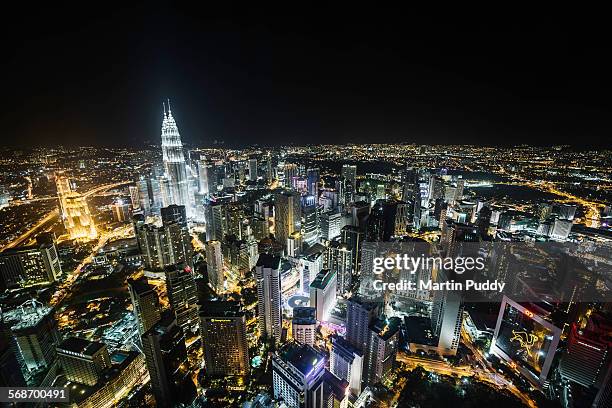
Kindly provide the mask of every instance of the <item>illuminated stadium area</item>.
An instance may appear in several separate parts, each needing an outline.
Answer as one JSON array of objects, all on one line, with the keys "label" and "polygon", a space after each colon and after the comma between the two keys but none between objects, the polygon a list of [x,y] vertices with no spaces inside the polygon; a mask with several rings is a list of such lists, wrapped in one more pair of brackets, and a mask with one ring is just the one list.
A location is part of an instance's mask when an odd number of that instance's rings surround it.
[{"label": "illuminated stadium area", "polygon": [[528,379],[535,385],[542,385],[546,379],[560,339],[561,330],[532,311],[508,298],[504,297],[500,310],[490,352],[498,356],[513,365]]}]

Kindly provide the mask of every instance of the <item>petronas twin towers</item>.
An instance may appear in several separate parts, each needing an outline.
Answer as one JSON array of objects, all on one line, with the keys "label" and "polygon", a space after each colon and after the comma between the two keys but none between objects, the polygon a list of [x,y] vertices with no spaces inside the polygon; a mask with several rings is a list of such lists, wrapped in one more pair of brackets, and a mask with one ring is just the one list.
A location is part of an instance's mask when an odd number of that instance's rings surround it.
[{"label": "petronas twin towers", "polygon": [[163,159],[165,174],[168,180],[170,199],[170,203],[178,205],[185,205],[188,217],[193,214],[192,205],[189,192],[189,183],[187,169],[180,134],[171,110],[169,99],[167,105],[167,110],[165,104],[161,130]]}]

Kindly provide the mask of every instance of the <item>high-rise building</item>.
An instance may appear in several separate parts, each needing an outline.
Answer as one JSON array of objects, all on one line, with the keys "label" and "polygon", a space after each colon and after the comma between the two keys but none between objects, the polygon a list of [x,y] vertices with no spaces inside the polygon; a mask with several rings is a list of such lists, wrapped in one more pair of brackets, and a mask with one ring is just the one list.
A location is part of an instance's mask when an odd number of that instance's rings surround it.
[{"label": "high-rise building", "polygon": [[567,350],[560,362],[559,369],[561,376],[565,379],[581,385],[587,388],[594,386],[600,388],[601,384],[599,384],[602,374],[607,368],[609,361],[609,353],[612,346],[612,340],[608,334],[612,328],[612,326],[604,316],[597,313],[588,317],[587,321],[584,327],[575,323],[572,324],[568,340]]},{"label": "high-rise building", "polygon": [[337,282],[337,273],[328,269],[324,269],[318,274],[310,285],[310,305],[316,309],[316,319],[323,322],[328,320],[331,311],[336,304]]},{"label": "high-rise building", "polygon": [[[432,332],[438,339],[438,353],[442,355],[455,355],[457,351],[460,339],[461,329],[463,322],[463,317],[464,305],[461,293],[454,291],[441,290],[439,291],[434,291],[431,315]],[[440,269],[437,276],[437,282],[445,282],[447,279],[444,272]]]},{"label": "high-rise building", "polygon": [[341,221],[341,214],[337,212],[329,212],[321,214],[320,219],[320,230],[321,238],[328,241],[340,235]]},{"label": "high-rise building", "polygon": [[216,293],[222,292],[224,289],[225,276],[224,275],[224,265],[221,242],[214,240],[216,241],[207,241],[205,245],[206,249],[206,254],[207,272],[209,283]]},{"label": "high-rise building", "polygon": [[51,283],[55,282],[62,274],[61,266],[56,247],[54,243],[52,234],[42,234],[36,238],[36,245],[30,246],[7,249],[0,253],[0,289],[4,289],[15,286],[27,286]]},{"label": "high-rise building", "polygon": [[[312,246],[319,241],[319,218],[318,207],[314,203],[314,199],[304,206],[303,211],[303,224],[302,226],[304,241],[308,246]],[[306,196],[310,198],[314,196]]]},{"label": "high-rise building", "polygon": [[143,255],[145,267],[152,270],[162,270],[167,266],[179,263],[185,263],[192,267],[193,263],[193,249],[190,236],[186,226],[170,221],[161,226],[150,223],[146,223],[141,214],[134,217],[134,229],[140,250]]},{"label": "high-rise building", "polygon": [[353,347],[344,339],[340,337],[335,337],[332,341],[332,347],[330,355],[330,371],[336,376],[341,379],[348,381],[350,393],[356,396],[361,395],[364,358],[363,351],[360,351]]},{"label": "high-rise building", "polygon": [[257,287],[258,305],[257,310],[260,335],[280,341],[282,330],[282,305],[281,290],[280,267],[280,257],[267,254],[260,254],[254,273],[257,283]]},{"label": "high-rise building", "polygon": [[133,311],[138,323],[138,330],[141,335],[143,334],[156,324],[160,319],[160,311],[159,298],[153,286],[148,283],[146,279],[142,278],[138,280],[128,280],[128,288],[133,309]]},{"label": "high-rise building", "polygon": [[292,330],[292,336],[298,343],[314,346],[315,341],[317,324],[316,315],[316,309],[313,307],[296,307],[293,309]]},{"label": "high-rise building", "polygon": [[111,366],[110,358],[107,347],[104,343],[90,341],[75,337],[70,337],[61,342],[56,348],[59,363],[63,369],[66,376],[69,381],[92,386],[96,384],[100,378],[100,374],[107,368]]},{"label": "high-rise building", "polygon": [[286,163],[284,166],[284,187],[290,190],[293,186],[293,179],[298,176],[298,168],[296,164]]},{"label": "high-rise building", "polygon": [[44,305],[37,301],[31,300],[24,303],[15,309],[7,312],[3,312],[2,318],[16,342],[20,355],[20,359],[24,364],[26,369],[30,371],[34,371],[51,365],[56,359],[56,352],[55,348],[61,339],[54,316],[54,312],[52,308]]},{"label": "high-rise building", "polygon": [[319,168],[309,168],[306,173],[307,177],[307,189],[308,195],[315,197],[315,204],[318,204],[319,192],[320,170]]},{"label": "high-rise building", "polygon": [[164,113],[161,130],[163,163],[166,177],[168,182],[171,203],[185,206],[188,216],[191,216],[191,210],[192,204],[189,198],[189,184],[187,176],[187,171],[180,134],[174,118],[171,111],[170,103],[168,101],[168,111],[164,109]]},{"label": "high-rise building", "polygon": [[201,325],[201,335],[207,374],[214,376],[243,376],[249,374],[249,361],[245,314],[238,302],[230,301],[203,302],[200,313]]},{"label": "high-rise building", "polygon": [[178,265],[168,266],[165,271],[167,292],[170,304],[175,315],[178,325],[182,328],[185,333],[196,333],[199,325],[197,289],[193,271],[190,267],[185,264],[176,264]]},{"label": "high-rise building", "polygon": [[217,189],[216,177],[215,172],[214,165],[206,162],[205,160],[199,160],[198,163],[198,172],[199,190],[201,194],[207,195],[216,193]]},{"label": "high-rise building", "polygon": [[141,203],[140,198],[139,189],[138,185],[131,185],[127,188],[129,189],[130,199],[130,203],[132,206],[133,210],[141,210]]},{"label": "high-rise building", "polygon": [[130,204],[122,199],[118,199],[111,205],[113,216],[113,220],[116,222],[128,222],[130,219]]},{"label": "high-rise building", "polygon": [[290,191],[285,191],[280,193],[275,194],[275,236],[277,241],[284,247],[287,245],[287,240],[293,233],[297,231],[299,232],[301,227],[301,209],[300,196],[298,193]]},{"label": "high-rise building", "polygon": [[368,345],[366,352],[364,375],[366,384],[374,384],[382,381],[387,375],[391,373],[394,367],[399,343],[399,332],[401,321],[398,317],[393,317],[384,319],[375,319],[371,324],[369,328],[369,336]]},{"label": "high-rise building", "polygon": [[281,400],[289,407],[296,408],[303,408],[318,407],[317,401],[322,401],[323,395],[322,378],[325,372],[325,366],[326,358],[325,354],[319,352],[309,345],[291,342],[285,345],[272,356],[272,367],[274,398]]},{"label": "high-rise building", "polygon": [[342,228],[340,232],[341,238],[341,242],[348,246],[352,253],[352,268],[356,271],[360,270],[360,261],[361,247],[365,237],[363,232],[358,228],[354,226],[347,225]]},{"label": "high-rise building", "polygon": [[291,233],[287,239],[286,245],[286,249],[285,253],[287,257],[294,258],[300,255],[302,251],[303,247],[303,235],[298,231],[294,231],[296,232]]},{"label": "high-rise building", "polygon": [[572,221],[560,219],[555,219],[550,236],[552,239],[563,242],[567,240],[572,228]]},{"label": "high-rise building", "polygon": [[356,165],[342,165],[341,176],[345,179],[347,191],[351,193],[357,193],[356,177],[356,173],[357,169]]},{"label": "high-rise building", "polygon": [[[18,353],[17,348],[8,334],[0,330],[0,387],[26,387],[26,382],[22,372],[18,357]],[[0,319],[0,325],[3,323]]]},{"label": "high-rise building", "polygon": [[257,159],[253,158],[249,160],[248,165],[249,165],[248,169],[249,173],[249,180],[252,181],[257,181],[258,177],[258,164]]},{"label": "high-rise building", "polygon": [[166,207],[161,208],[160,210],[162,222],[163,225],[167,225],[174,222],[184,228],[187,228],[187,215],[185,206],[173,204]]},{"label": "high-rise building", "polygon": [[360,351],[365,352],[367,348],[369,337],[369,327],[371,322],[379,316],[380,312],[380,305],[375,302],[370,302],[358,296],[354,296],[347,300],[347,314],[346,337],[347,342],[356,349]]},{"label": "high-rise building", "polygon": [[353,257],[352,250],[344,243],[336,241],[332,241],[328,248],[325,266],[328,269],[336,273],[337,287],[337,293],[341,295],[350,290],[353,271]]},{"label": "high-rise building", "polygon": [[197,395],[191,376],[183,331],[177,323],[173,315],[167,315],[142,335],[143,351],[145,355],[146,365],[150,375],[152,389],[157,407],[173,407],[182,404],[188,405],[192,404]]}]

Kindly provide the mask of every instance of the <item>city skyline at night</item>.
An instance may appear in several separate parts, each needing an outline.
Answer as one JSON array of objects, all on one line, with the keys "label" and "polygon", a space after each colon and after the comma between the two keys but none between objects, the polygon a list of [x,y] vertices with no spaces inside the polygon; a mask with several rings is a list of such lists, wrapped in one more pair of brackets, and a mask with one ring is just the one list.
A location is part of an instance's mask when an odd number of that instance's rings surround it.
[{"label": "city skyline at night", "polygon": [[546,20],[504,23],[433,20],[382,8],[359,18],[331,10],[282,15],[244,8],[228,17],[204,5],[200,10],[167,4],[122,6],[83,14],[62,5],[16,16],[4,26],[15,40],[6,48],[8,82],[1,112],[6,142],[0,149],[0,405],[69,408],[151,407],[170,408],[358,408],[447,407],[606,408],[612,406],[612,188],[607,56],[609,49],[593,24],[587,29]]}]

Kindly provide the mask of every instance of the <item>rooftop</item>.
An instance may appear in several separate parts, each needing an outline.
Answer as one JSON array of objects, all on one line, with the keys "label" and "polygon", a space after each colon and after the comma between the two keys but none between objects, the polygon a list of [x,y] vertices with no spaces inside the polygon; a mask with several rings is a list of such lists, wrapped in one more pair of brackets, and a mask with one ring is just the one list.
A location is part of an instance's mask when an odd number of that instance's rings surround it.
[{"label": "rooftop", "polygon": [[315,367],[324,364],[325,358],[325,354],[319,352],[311,346],[306,344],[300,344],[296,342],[290,342],[278,351],[278,356],[284,361],[292,365],[304,375],[308,375]]},{"label": "rooftop", "polygon": [[325,269],[319,272],[313,281],[310,285],[311,288],[319,289],[323,289],[327,288],[331,281],[336,275],[336,272],[328,269]]},{"label": "rooftop", "polygon": [[278,269],[280,264],[280,257],[275,255],[267,254],[263,253],[265,254],[260,254],[256,266],[261,266],[267,268],[274,269]]},{"label": "rooftop", "polygon": [[58,350],[62,350],[89,356],[93,356],[95,354],[100,350],[105,347],[105,344],[98,342],[94,342],[84,339],[76,337],[70,337],[66,339],[58,346]]},{"label": "rooftop", "polygon": [[380,337],[384,340],[388,340],[390,338],[398,332],[401,324],[401,320],[397,317],[390,317],[392,318],[380,319],[375,319],[370,326],[370,329],[376,333]]}]

